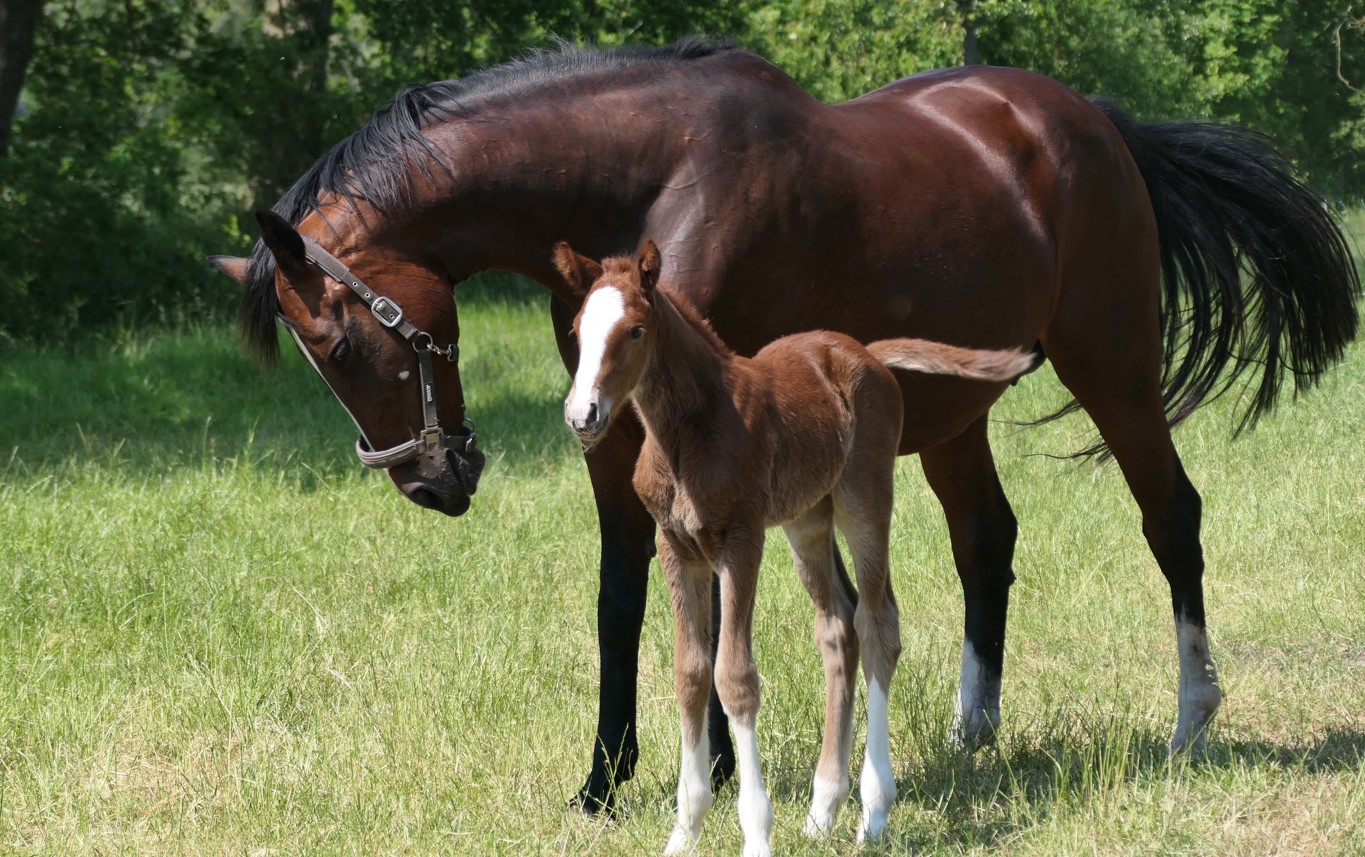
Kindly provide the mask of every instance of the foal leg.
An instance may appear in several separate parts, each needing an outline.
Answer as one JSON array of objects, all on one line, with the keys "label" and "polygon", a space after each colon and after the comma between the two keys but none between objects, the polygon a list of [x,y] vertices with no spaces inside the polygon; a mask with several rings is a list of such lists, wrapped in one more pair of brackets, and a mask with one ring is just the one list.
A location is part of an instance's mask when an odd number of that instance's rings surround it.
[{"label": "foal leg", "polygon": [[920,453],[922,468],[946,515],[955,563],[964,594],[964,634],[960,682],[952,728],[953,739],[970,749],[993,740],[1000,721],[1000,696],[1009,587],[1015,578],[1011,567],[1018,525],[999,482],[987,437],[987,420],[984,415],[957,437]]},{"label": "foal leg", "polygon": [[892,768],[889,743],[889,689],[901,650],[899,614],[891,583],[888,552],[894,471],[895,440],[900,431],[897,423],[894,437],[890,436],[884,450],[859,447],[852,449],[843,477],[835,491],[835,521],[847,540],[857,578],[858,600],[854,619],[868,688],[867,699],[868,731],[859,791],[863,809],[858,837],[860,842],[878,838],[885,832],[888,814],[897,792]]},{"label": "foal leg", "polygon": [[711,786],[707,726],[707,701],[712,692],[711,631],[712,619],[710,591],[713,574],[709,565],[689,544],[665,530],[660,547],[660,555],[674,612],[675,642],[674,676],[681,726],[681,755],[677,799],[677,822],[665,848],[666,855],[687,852],[699,838],[703,821],[714,800]]},{"label": "foal leg", "polygon": [[[632,486],[633,469],[644,437],[643,429],[634,419],[614,420],[607,436],[585,458],[595,498],[601,535],[600,578],[597,606],[597,632],[600,662],[599,711],[590,772],[574,801],[586,813],[613,810],[617,785],[631,778],[638,756],[636,724],[638,653],[645,608],[650,559],[654,553],[655,525]],[[571,334],[574,309],[557,300],[551,302],[551,315],[561,356],[571,375],[578,362],[577,345]]]},{"label": "foal leg", "polygon": [[811,804],[805,827],[806,836],[820,836],[832,830],[838,810],[847,798],[850,788],[848,769],[852,743],[853,711],[858,655],[858,641],[853,619],[858,596],[837,560],[832,524],[832,503],[828,497],[802,517],[784,526],[798,575],[815,605],[815,640],[822,656],[827,691],[822,747],[813,782]]},{"label": "foal leg", "polygon": [[[1184,471],[1171,439],[1160,390],[1160,341],[1153,307],[1148,325],[1134,325],[1132,319],[1143,317],[1136,312],[1124,312],[1108,331],[1126,331],[1125,337],[1107,336],[1103,322],[1087,324],[1083,330],[1052,331],[1043,342],[1058,375],[1093,420],[1111,450],[1142,513],[1144,535],[1170,587],[1179,655],[1178,723],[1170,744],[1172,751],[1204,752],[1206,732],[1222,700],[1216,670],[1208,649],[1202,583],[1204,564],[1200,539],[1201,499]],[[1130,344],[1117,356],[1107,346],[1117,340]],[[1141,341],[1141,332],[1146,331],[1149,341]]]},{"label": "foal leg", "polygon": [[739,782],[738,811],[740,824],[744,834],[743,857],[771,857],[770,837],[773,820],[771,804],[763,782],[756,731],[760,700],[759,675],[753,658],[752,627],[757,579],[765,535],[761,527],[744,533],[740,524],[726,533],[727,543],[721,553],[719,565],[722,603],[719,640],[715,669],[716,686],[734,732]]}]

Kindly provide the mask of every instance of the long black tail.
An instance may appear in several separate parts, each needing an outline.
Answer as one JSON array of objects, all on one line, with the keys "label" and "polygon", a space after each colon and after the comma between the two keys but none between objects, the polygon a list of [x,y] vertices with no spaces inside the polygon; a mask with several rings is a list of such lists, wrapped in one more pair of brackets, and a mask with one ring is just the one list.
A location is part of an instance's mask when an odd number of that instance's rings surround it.
[{"label": "long black tail", "polygon": [[1287,161],[1267,138],[1249,131],[1216,124],[1189,122],[1140,124],[1109,102],[1095,101],[1124,138],[1148,186],[1158,226],[1163,280],[1162,319],[1164,346],[1163,396],[1169,423],[1174,426],[1202,404],[1227,391],[1247,371],[1253,372],[1246,385],[1255,389],[1239,420],[1237,432],[1250,426],[1276,403],[1286,373],[1293,377],[1295,392],[1312,386],[1320,375],[1338,361],[1357,331],[1360,283],[1346,240],[1323,199],[1292,177]]}]

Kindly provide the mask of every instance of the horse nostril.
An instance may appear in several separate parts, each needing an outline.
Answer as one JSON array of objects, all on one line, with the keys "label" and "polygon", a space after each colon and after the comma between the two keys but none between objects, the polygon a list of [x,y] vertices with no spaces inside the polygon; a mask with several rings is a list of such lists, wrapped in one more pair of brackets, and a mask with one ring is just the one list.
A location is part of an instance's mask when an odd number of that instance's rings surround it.
[{"label": "horse nostril", "polygon": [[596,403],[591,403],[588,408],[585,422],[589,425],[593,425],[597,423],[598,419],[598,408]]}]

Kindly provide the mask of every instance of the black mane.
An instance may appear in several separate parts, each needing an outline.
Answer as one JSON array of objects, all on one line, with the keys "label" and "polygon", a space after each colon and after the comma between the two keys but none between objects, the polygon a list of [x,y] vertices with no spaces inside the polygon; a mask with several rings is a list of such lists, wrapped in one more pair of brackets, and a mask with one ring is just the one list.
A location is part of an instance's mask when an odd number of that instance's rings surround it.
[{"label": "black mane", "polygon": [[[478,105],[527,97],[544,86],[611,73],[644,64],[667,64],[699,58],[732,49],[732,45],[693,36],[663,47],[629,47],[606,50],[581,48],[564,43],[556,50],[535,52],[525,57],[457,79],[406,88],[374,113],[369,122],[323,155],[272,208],[295,225],[318,208],[321,193],[334,193],[353,203],[361,198],[383,214],[399,211],[409,203],[412,188],[410,168],[415,163],[428,174],[439,163],[423,131],[433,121],[471,115]],[[259,240],[249,259],[249,284],[238,315],[238,329],[252,353],[269,364],[279,357],[275,321],[279,308],[274,286],[275,261]]]}]

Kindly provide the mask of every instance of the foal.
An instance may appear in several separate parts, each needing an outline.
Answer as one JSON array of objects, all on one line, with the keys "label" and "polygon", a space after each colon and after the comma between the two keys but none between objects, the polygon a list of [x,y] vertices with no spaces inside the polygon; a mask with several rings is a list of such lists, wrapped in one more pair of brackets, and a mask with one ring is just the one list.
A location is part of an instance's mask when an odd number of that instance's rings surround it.
[{"label": "foal", "polygon": [[[848,792],[855,674],[860,647],[868,689],[868,738],[860,788],[863,811],[859,840],[881,835],[896,791],[889,754],[887,693],[900,650],[899,617],[889,578],[888,547],[894,464],[902,426],[902,396],[888,366],[995,381],[1011,380],[1037,365],[1033,355],[1017,351],[977,351],[913,339],[888,340],[865,347],[845,335],[817,331],[776,340],[750,360],[732,353],[690,307],[658,289],[659,250],[650,240],[637,260],[618,256],[598,264],[560,243],[555,252],[556,268],[585,301],[573,325],[581,355],[566,408],[566,420],[586,446],[601,438],[616,412],[632,400],[648,434],[634,472],[634,486],[661,529],[660,556],[675,613],[675,680],[683,730],[677,823],[665,853],[685,852],[697,838],[712,800],[705,710],[713,677],[710,656],[712,573],[720,578],[722,609],[715,673],[717,691],[735,730],[739,772],[739,816],[747,855],[768,855],[772,808],[762,781],[755,727],[760,700],[751,636],[756,583],[767,526],[783,525],[802,582],[816,605],[816,640],[823,656],[827,693],[823,741],[806,829],[809,836],[828,832]],[[846,536],[858,581],[856,591],[836,556],[833,525]]]}]

